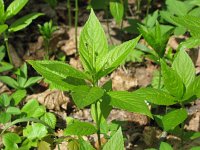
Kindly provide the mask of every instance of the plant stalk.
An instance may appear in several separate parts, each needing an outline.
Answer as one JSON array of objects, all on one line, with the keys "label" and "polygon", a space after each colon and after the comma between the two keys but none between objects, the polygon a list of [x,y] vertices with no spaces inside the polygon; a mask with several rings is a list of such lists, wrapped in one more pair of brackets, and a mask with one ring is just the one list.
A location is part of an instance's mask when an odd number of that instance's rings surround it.
[{"label": "plant stalk", "polygon": [[45,59],[49,60],[49,46],[50,40],[49,39],[45,39],[45,48],[46,54],[45,55]]},{"label": "plant stalk", "polygon": [[13,66],[13,61],[11,56],[9,47],[8,42],[8,35],[5,31],[4,36],[4,40],[7,52],[9,60],[9,61]]},{"label": "plant stalk", "polygon": [[100,127],[100,121],[98,115],[98,110],[97,101],[95,104],[95,112],[96,120],[97,134],[98,142],[100,150],[101,148],[101,141],[100,132],[101,134]]},{"label": "plant stalk", "polygon": [[78,0],[75,0],[75,39],[76,49],[78,52],[78,38],[77,35],[78,37],[77,33],[78,21],[78,10],[79,12],[78,4]]},{"label": "plant stalk", "polygon": [[70,0],[67,0],[67,4],[68,12],[68,18],[69,28],[71,29],[72,24],[71,13],[71,4]]}]

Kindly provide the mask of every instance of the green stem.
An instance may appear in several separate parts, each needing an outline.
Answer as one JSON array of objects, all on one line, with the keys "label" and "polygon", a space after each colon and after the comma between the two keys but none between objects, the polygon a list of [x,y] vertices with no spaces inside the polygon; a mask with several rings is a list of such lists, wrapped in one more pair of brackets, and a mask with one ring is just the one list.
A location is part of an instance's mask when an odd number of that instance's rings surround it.
[{"label": "green stem", "polygon": [[[159,90],[161,87],[161,67],[160,67],[159,71],[159,75],[158,88]],[[160,61],[160,57],[159,59],[159,66],[162,66],[160,64],[161,64]]]},{"label": "green stem", "polygon": [[45,59],[49,60],[49,54],[50,56],[49,51],[49,45],[50,41],[51,40],[47,39],[43,42],[45,42],[45,48],[46,54],[45,55]]},{"label": "green stem", "polygon": [[71,12],[71,4],[70,0],[67,0],[67,4],[68,12],[68,19],[69,23],[68,21],[69,25],[70,30],[72,25]]},{"label": "green stem", "polygon": [[98,142],[100,150],[101,148],[101,141],[100,132],[101,134],[100,127],[100,121],[98,115],[98,110],[97,101],[95,104],[95,112],[96,120],[97,134]]},{"label": "green stem", "polygon": [[9,47],[8,42],[8,35],[5,31],[4,36],[4,40],[7,52],[9,60],[10,63],[13,64],[13,61],[11,56]]},{"label": "green stem", "polygon": [[75,38],[76,50],[78,50],[78,39],[77,34],[78,20],[78,10],[79,12],[78,8],[79,10],[78,5],[78,0],[75,0]]}]

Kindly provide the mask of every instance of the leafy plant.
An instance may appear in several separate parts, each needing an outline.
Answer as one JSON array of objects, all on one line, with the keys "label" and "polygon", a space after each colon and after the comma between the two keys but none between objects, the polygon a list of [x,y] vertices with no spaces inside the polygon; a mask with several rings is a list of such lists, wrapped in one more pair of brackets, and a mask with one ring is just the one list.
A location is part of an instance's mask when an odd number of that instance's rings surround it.
[{"label": "leafy plant", "polygon": [[[56,118],[54,114],[46,111],[45,107],[41,105],[39,105],[38,101],[33,99],[29,101],[23,106],[21,110],[19,108],[15,107],[7,106],[7,112],[6,110],[7,115],[7,117],[9,113],[15,116],[15,120],[11,122],[11,124],[5,128],[3,132],[1,134],[3,134],[3,139],[3,143],[5,147],[5,149],[15,148],[15,149],[19,148],[20,149],[29,149],[33,147],[37,147],[46,146],[50,148],[50,143],[49,145],[48,139],[46,142],[44,138],[49,136],[49,134],[53,134],[51,135],[54,136],[54,134],[51,130],[55,129],[56,123]],[[27,126],[23,129],[23,135],[21,136],[17,134],[12,132],[4,134],[3,133],[6,129],[13,125],[17,123],[21,123],[22,122],[28,122]],[[12,95],[12,97],[15,97],[21,93],[17,92]],[[4,98],[4,101],[0,101],[2,102],[2,104],[8,103]],[[20,101],[19,100],[15,100],[14,98],[15,102],[19,102]],[[16,105],[19,103],[14,103]],[[0,119],[2,119],[2,120],[6,117]],[[22,91],[25,92],[25,90]]]},{"label": "leafy plant", "polygon": [[[126,42],[114,48],[110,51],[108,51],[108,46],[105,34],[100,24],[92,9],[90,15],[80,35],[79,52],[82,64],[84,68],[84,72],[77,70],[69,65],[62,62],[54,61],[28,61],[38,73],[39,73],[52,84],[55,88],[66,91],[70,92],[74,102],[79,109],[81,109],[87,106],[91,105],[91,112],[95,125],[84,122],[75,122],[68,127],[65,132],[66,134],[75,135],[79,136],[92,134],[96,132],[98,136],[98,140],[99,146],[105,149],[110,146],[112,142],[108,142],[111,140],[112,141],[116,140],[114,134],[104,147],[101,142],[100,137],[102,133],[101,125],[105,122],[113,106],[119,108],[133,112],[141,113],[146,115],[152,117],[152,116],[145,102],[134,98],[135,97],[132,93],[124,91],[112,91],[112,82],[107,82],[101,88],[98,83],[101,77],[108,75],[110,73],[120,65],[130,53],[136,45],[140,37],[134,39]],[[120,147],[122,147],[123,142],[120,138]],[[120,130],[115,134],[121,134]]]},{"label": "leafy plant", "polygon": [[45,58],[48,59],[49,59],[50,47],[50,41],[52,37],[54,31],[55,32],[57,30],[57,26],[54,26],[52,20],[48,21],[50,22],[46,22],[42,25],[38,25],[40,34],[41,34],[44,40],[44,45],[46,53],[46,54]]},{"label": "leafy plant", "polygon": [[[183,48],[177,54],[172,64],[172,67],[169,67],[162,59],[161,64],[161,69],[164,86],[162,89],[147,88],[143,88],[133,92],[132,94],[136,95],[135,99],[136,98],[143,100],[147,100],[150,104],[161,105],[167,106],[167,113],[164,115],[154,115],[155,119],[158,124],[164,131],[168,132],[173,133],[181,137],[182,140],[187,139],[191,139],[192,134],[188,135],[188,132],[184,132],[184,122],[188,115],[185,105],[189,102],[193,101],[200,96],[199,93],[199,76],[195,77],[195,69],[192,61]],[[178,104],[179,108],[175,109],[168,107],[175,104]],[[183,63],[186,67],[182,67]],[[178,127],[181,123],[181,128]]]},{"label": "leafy plant", "polygon": [[20,67],[22,68],[18,68],[15,72],[15,73],[17,77],[16,77],[17,79],[16,80],[8,76],[0,76],[0,81],[1,81],[11,87],[15,89],[25,89],[30,87],[36,83],[43,78],[39,76],[28,78],[27,69],[27,64],[25,63]]},{"label": "leafy plant", "polygon": [[15,21],[10,25],[6,23],[7,21],[11,19],[20,12],[23,7],[27,4],[28,0],[15,0],[8,6],[6,10],[5,11],[4,1],[2,0],[0,0],[0,34],[3,33],[5,45],[6,45],[6,48],[10,63],[13,64],[12,59],[10,55],[9,47],[8,42],[9,34],[15,32],[16,32],[25,28],[32,23],[32,21],[42,15],[44,15],[41,13],[32,13],[24,16],[20,18]]},{"label": "leafy plant", "polygon": [[0,122],[4,124],[11,121],[13,115],[17,115],[21,114],[21,111],[17,106],[22,99],[26,96],[26,91],[24,90],[19,90],[17,91],[10,96],[9,96],[6,94],[5,93],[0,96]]}]

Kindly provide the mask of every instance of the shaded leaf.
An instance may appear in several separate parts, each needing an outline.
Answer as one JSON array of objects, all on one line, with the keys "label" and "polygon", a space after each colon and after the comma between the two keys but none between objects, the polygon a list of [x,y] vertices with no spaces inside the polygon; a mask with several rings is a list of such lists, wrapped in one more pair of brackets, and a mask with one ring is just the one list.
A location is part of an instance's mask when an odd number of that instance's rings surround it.
[{"label": "shaded leaf", "polygon": [[179,75],[171,68],[167,66],[164,62],[161,63],[162,73],[163,79],[165,88],[169,91],[171,95],[176,96],[178,98],[182,98],[182,97],[184,93],[184,87],[183,82]]},{"label": "shaded leaf", "polygon": [[64,132],[65,135],[75,135],[80,136],[89,135],[93,134],[97,132],[97,130],[95,126],[87,122],[83,122],[77,121],[73,123],[68,126],[67,127]]},{"label": "shaded leaf", "polygon": [[126,110],[132,112],[134,112],[146,115],[150,117],[152,117],[152,116],[147,106],[144,101],[146,100],[141,98],[137,95],[137,94],[129,92],[123,91],[111,91],[113,92],[108,92],[108,96],[109,95],[111,99],[110,104],[115,107]]},{"label": "shaded leaf", "polygon": [[165,131],[172,130],[178,125],[182,123],[187,117],[187,113],[186,109],[176,109],[178,110],[174,110],[168,113],[164,116],[163,117],[162,119],[163,127]]},{"label": "shaded leaf", "polygon": [[71,94],[74,102],[78,108],[84,108],[84,107],[89,105],[100,99],[103,95],[104,94],[104,90],[98,87],[92,87],[86,86],[82,85],[84,86],[77,86],[77,87],[73,89]]},{"label": "shaded leaf", "polygon": [[142,88],[134,92],[133,93],[137,95],[138,98],[139,96],[139,99],[148,101],[148,102],[158,105],[166,105],[166,106],[175,104],[179,101],[177,99],[173,97],[169,94],[168,93],[158,89],[148,88]]}]

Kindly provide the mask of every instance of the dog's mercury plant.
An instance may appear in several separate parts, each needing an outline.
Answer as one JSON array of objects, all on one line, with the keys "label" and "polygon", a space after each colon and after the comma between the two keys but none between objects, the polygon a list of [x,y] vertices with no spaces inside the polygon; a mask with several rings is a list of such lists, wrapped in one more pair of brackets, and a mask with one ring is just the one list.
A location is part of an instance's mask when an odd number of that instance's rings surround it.
[{"label": "dog's mercury plant", "polygon": [[[62,62],[54,61],[31,61],[33,60],[28,61],[38,73],[42,75],[52,85],[56,88],[61,90],[70,92],[74,102],[79,109],[83,108],[90,105],[91,107],[91,113],[95,126],[93,124],[74,120],[69,123],[65,131],[65,135],[77,135],[79,137],[79,147],[89,145],[86,141],[82,140],[81,141],[81,136],[97,133],[98,137],[98,143],[100,148],[104,150],[110,150],[111,147],[115,147],[117,142],[117,149],[124,150],[123,138],[121,128],[118,128],[116,131],[106,144],[102,145],[100,138],[102,131],[101,127],[105,123],[108,116],[113,107],[123,109],[131,112],[135,112],[143,114],[152,117],[152,116],[144,100],[137,99],[133,93],[125,91],[112,91],[112,83],[110,80],[101,87],[99,85],[99,80],[103,77],[107,75],[117,68],[125,59],[134,48],[140,38],[140,36],[132,40],[126,42],[108,51],[108,45],[106,37],[102,27],[100,23],[94,13],[92,9],[90,15],[83,29],[80,36],[79,51],[81,61],[85,71],[82,72],[74,68],[69,65]],[[93,149],[90,144],[88,150]]]}]

